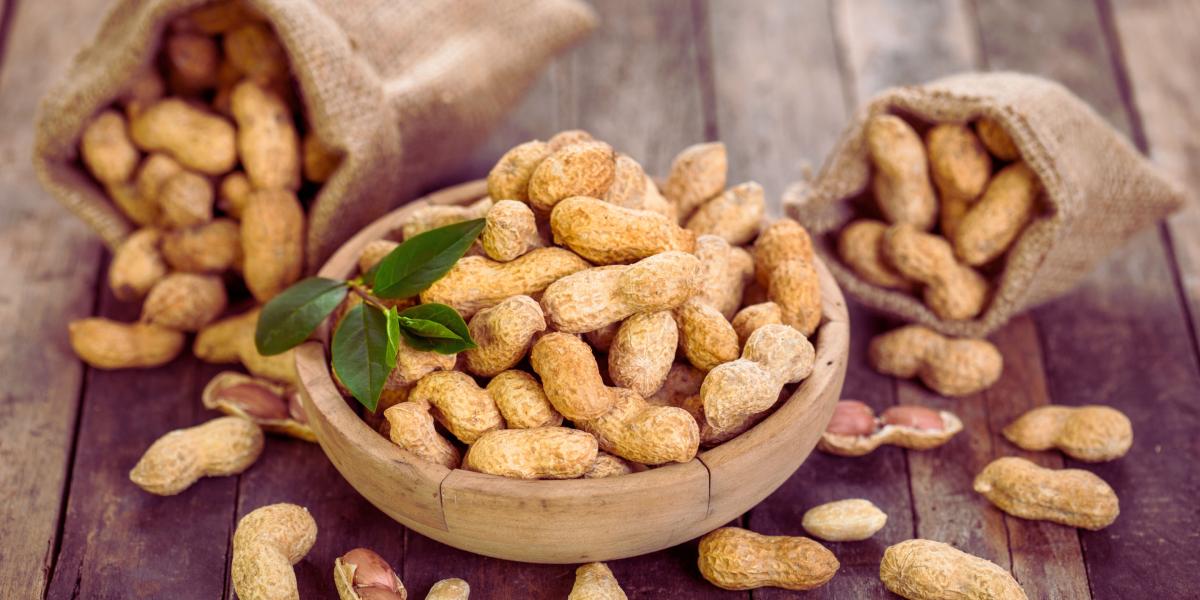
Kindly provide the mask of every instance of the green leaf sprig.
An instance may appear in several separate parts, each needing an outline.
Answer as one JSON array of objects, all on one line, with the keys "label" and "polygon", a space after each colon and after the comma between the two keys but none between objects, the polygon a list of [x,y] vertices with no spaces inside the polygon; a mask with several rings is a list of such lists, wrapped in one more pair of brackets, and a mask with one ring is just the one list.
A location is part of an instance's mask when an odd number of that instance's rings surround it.
[{"label": "green leaf sprig", "polygon": [[310,277],[296,283],[264,305],[255,330],[256,349],[263,355],[280,354],[304,342],[327,317],[353,292],[361,299],[338,323],[331,344],[332,367],[337,377],[358,401],[370,411],[375,411],[385,382],[395,367],[401,341],[418,350],[452,354],[476,347],[465,322],[456,310],[443,304],[420,304],[401,310],[384,305],[380,300],[409,298],[417,295],[445,275],[471,246],[483,229],[484,219],[476,219],[434,229],[412,237],[401,244],[361,277],[347,281]]}]

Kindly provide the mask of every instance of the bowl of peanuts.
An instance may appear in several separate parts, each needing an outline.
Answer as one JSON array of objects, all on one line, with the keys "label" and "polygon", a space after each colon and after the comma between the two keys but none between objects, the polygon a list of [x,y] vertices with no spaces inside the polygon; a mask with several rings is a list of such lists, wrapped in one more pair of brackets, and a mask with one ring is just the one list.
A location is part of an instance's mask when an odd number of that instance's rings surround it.
[{"label": "bowl of peanuts", "polygon": [[503,156],[487,178],[443,189],[385,215],[344,244],[319,271],[322,277],[348,279],[371,268],[403,239],[452,223],[485,218],[478,242],[440,279],[407,303],[442,303],[459,311],[478,347],[451,356],[402,347],[374,412],[361,407],[330,372],[329,343],[339,310],[295,353],[303,406],[319,444],[346,480],[379,509],[412,530],[455,547],[488,556],[528,562],[567,563],[608,560],[647,553],[681,543],[721,526],[753,507],[787,480],[811,452],[831,418],[845,378],[850,326],[842,292],[813,250],[805,228],[788,218],[766,223],[762,187],[752,181],[726,189],[726,151],[721,143],[698,144],[681,151],[660,187],[634,160],[579,130],[518,145]]}]

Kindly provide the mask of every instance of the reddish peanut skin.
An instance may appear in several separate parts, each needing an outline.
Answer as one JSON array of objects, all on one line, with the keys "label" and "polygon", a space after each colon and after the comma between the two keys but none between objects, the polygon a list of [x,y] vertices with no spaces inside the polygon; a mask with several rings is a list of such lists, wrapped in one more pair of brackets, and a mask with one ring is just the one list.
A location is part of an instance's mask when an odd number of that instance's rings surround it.
[{"label": "reddish peanut skin", "polygon": [[880,420],[886,425],[906,427],[930,431],[938,431],[944,428],[943,419],[937,411],[922,406],[893,406],[884,411],[880,416]]},{"label": "reddish peanut skin", "polygon": [[833,416],[826,430],[829,433],[852,436],[871,435],[876,429],[876,423],[874,413],[870,406],[855,400],[842,400],[837,403]]}]

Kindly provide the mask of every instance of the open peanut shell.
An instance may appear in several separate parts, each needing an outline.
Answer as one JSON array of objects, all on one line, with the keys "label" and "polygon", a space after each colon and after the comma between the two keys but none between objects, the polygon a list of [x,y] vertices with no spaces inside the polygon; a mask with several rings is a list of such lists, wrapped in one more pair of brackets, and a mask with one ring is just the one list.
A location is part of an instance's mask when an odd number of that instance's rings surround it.
[{"label": "open peanut shell", "polygon": [[205,407],[228,415],[241,417],[252,421],[267,431],[286,435],[310,442],[317,442],[315,434],[306,422],[301,405],[295,397],[296,391],[280,384],[234,371],[224,371],[215,376],[202,391],[201,399]]},{"label": "open peanut shell", "polygon": [[963,424],[957,416],[947,411],[938,411],[944,426],[939,430],[929,430],[897,425],[881,425],[872,434],[856,436],[824,432],[817,446],[821,451],[841,456],[855,457],[866,455],[882,445],[892,445],[915,450],[928,450],[943,445],[963,429]]}]

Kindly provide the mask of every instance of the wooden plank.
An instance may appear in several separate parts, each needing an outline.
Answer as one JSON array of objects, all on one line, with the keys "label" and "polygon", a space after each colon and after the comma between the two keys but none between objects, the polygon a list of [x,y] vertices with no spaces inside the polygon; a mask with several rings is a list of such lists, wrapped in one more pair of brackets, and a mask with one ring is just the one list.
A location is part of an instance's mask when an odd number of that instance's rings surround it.
[{"label": "wooden plank", "polygon": [[[290,502],[306,507],[317,523],[318,531],[316,542],[308,554],[295,568],[301,598],[318,598],[336,595],[333,586],[333,565],[336,558],[357,547],[369,548],[380,554],[399,573],[403,573],[406,529],[375,508],[346,482],[316,444],[279,436],[269,436],[264,453],[254,468],[239,478],[236,519],[259,507],[280,502]],[[232,586],[227,584],[225,598],[234,598]]]},{"label": "wooden plank", "polygon": [[1200,239],[1195,234],[1200,228],[1200,143],[1192,133],[1200,128],[1200,110],[1196,109],[1194,98],[1200,87],[1200,79],[1193,70],[1178,66],[1200,61],[1200,44],[1190,32],[1200,23],[1200,5],[1185,0],[1175,1],[1133,2],[1119,0],[1111,3],[1111,20],[1120,40],[1118,51],[1126,69],[1125,77],[1133,104],[1138,113],[1138,130],[1135,135],[1139,144],[1165,172],[1183,184],[1189,195],[1188,206],[1168,220],[1168,229],[1175,268],[1188,306],[1194,345],[1200,338]]},{"label": "wooden plank", "polygon": [[[843,128],[850,100],[845,95],[836,54],[837,46],[828,25],[831,19],[829,2],[777,2],[756,3],[755,10],[724,2],[708,2],[713,54],[718,138],[725,142],[730,152],[731,181],[754,179],[765,186],[774,211],[785,185],[801,177],[804,163],[817,166]],[[869,542],[829,544],[843,565],[832,581],[809,595],[822,598],[882,598],[890,596],[878,581],[878,564],[885,546],[912,537],[912,513],[904,455],[896,449],[883,449],[864,458],[843,458],[814,452],[787,482],[746,516],[747,526],[756,531],[776,535],[803,535],[798,525],[805,510],[820,503],[851,497],[869,498],[889,514],[888,526]],[[852,329],[850,359],[843,397],[861,399],[881,411],[895,402],[891,381],[873,372],[865,363],[866,342],[886,324],[856,304],[850,302]],[[776,589],[761,589],[754,592],[756,598],[793,597],[794,593]]]},{"label": "wooden plank", "polygon": [[0,379],[6,387],[0,401],[0,485],[5,500],[0,509],[0,598],[41,598],[50,578],[71,455],[83,370],[68,345],[65,322],[91,313],[100,258],[100,243],[83,225],[43,191],[34,175],[28,152],[33,144],[33,122],[38,101],[54,80],[60,77],[83,40],[91,36],[103,6],[79,0],[57,3],[8,1],[3,5],[4,60],[0,71],[0,121],[6,134],[0,142],[0,183],[6,194],[0,205],[0,324],[9,343],[0,348]]},{"label": "wooden plank", "polygon": [[[1197,564],[1196,558],[1172,551],[1169,542],[1183,532],[1200,531],[1200,515],[1184,501],[1200,490],[1200,478],[1191,466],[1200,452],[1190,440],[1199,420],[1193,406],[1200,384],[1193,340],[1187,335],[1188,323],[1160,232],[1150,230],[1113,254],[1076,292],[1033,313],[1041,335],[1051,397],[1058,404],[1111,404],[1131,416],[1138,441],[1128,456],[1116,462],[1088,467],[1112,484],[1123,501],[1119,522],[1101,532],[1080,532],[1092,592],[1097,598],[1189,595]],[[1138,118],[1122,101],[1121,82],[1140,72],[1132,67],[1128,75],[1113,71],[1114,41],[1105,36],[1109,15],[1090,1],[1062,3],[986,2],[979,4],[988,59],[993,67],[1026,70],[1064,81],[1127,135]],[[1123,46],[1129,54],[1149,44],[1160,49],[1141,66],[1163,74],[1172,68],[1162,61],[1179,64],[1182,48],[1177,40],[1188,39],[1184,13],[1160,14],[1155,26],[1131,32]],[[1182,131],[1187,127],[1175,115],[1195,115],[1189,103],[1176,103],[1176,108],[1147,106],[1146,118],[1166,119],[1170,124],[1159,128]],[[1148,6],[1139,2],[1136,13]]]},{"label": "wooden plank", "polygon": [[[914,3],[883,0],[863,2],[838,2],[836,25],[858,102],[865,102],[869,96],[889,86],[918,83],[948,74],[973,69],[979,64],[977,35],[966,3],[955,0],[932,0]],[[986,502],[971,491],[972,478],[990,461],[992,451],[984,399],[979,396],[954,400],[942,398],[914,382],[898,381],[895,395],[899,404],[924,406],[954,412],[964,423],[964,431],[943,447],[928,452],[907,452],[916,537],[947,542],[965,551],[988,559],[1007,568],[1010,564],[1007,536],[1002,515],[990,510]],[[915,38],[907,32],[924,32]]]},{"label": "wooden plank", "polygon": [[[220,368],[185,356],[161,368],[141,371],[89,371],[66,512],[62,528],[62,545],[49,591],[48,598],[195,597],[220,598],[224,585],[222,576],[228,564],[227,550],[237,492],[237,479],[232,477],[204,479],[175,497],[157,497],[141,490],[128,480],[129,471],[152,442],[170,430],[195,425],[216,415],[202,407],[199,398],[201,389]],[[106,291],[102,296],[99,314],[126,322],[138,318],[138,306],[119,303]]]},{"label": "wooden plank", "polygon": [[781,195],[788,184],[802,178],[807,167],[818,168],[836,140],[846,117],[849,99],[844,96],[834,39],[828,25],[831,19],[829,3],[825,0],[773,0],[755,3],[753,11],[742,4],[709,0],[708,5],[715,89],[716,131],[729,150],[730,183],[753,179],[763,185],[772,214],[779,214]]},{"label": "wooden plank", "polygon": [[[651,174],[665,174],[675,153],[689,144],[705,140],[705,115],[703,106],[701,51],[696,44],[696,16],[690,3],[651,4],[628,0],[615,0],[594,3],[603,24],[582,46],[559,59],[518,110],[485,147],[493,153],[478,160],[474,167],[482,175],[509,146],[538,136],[543,139],[561,129],[583,128],[637,159]],[[535,565],[488,558],[453,549],[409,531],[403,577],[412,595],[419,597],[438,579],[457,576],[467,580],[481,597],[563,598],[574,582],[574,565]],[[609,563],[630,598],[657,597],[668,594],[691,598],[748,597],[745,593],[723,592],[701,579],[695,565],[695,546],[691,543],[644,556]]]},{"label": "wooden plank", "polygon": [[[1005,356],[1005,367],[1001,380],[982,394],[987,410],[994,459],[1003,456],[1020,456],[1048,468],[1063,468],[1063,458],[1056,453],[1022,451],[1009,443],[1001,434],[1002,429],[1027,411],[1050,403],[1036,327],[1031,317],[1022,315],[993,336],[993,341]],[[1005,515],[1004,520],[1011,552],[1013,573],[1031,598],[1091,598],[1078,534],[1075,530],[1052,523],[1029,521]]]}]

